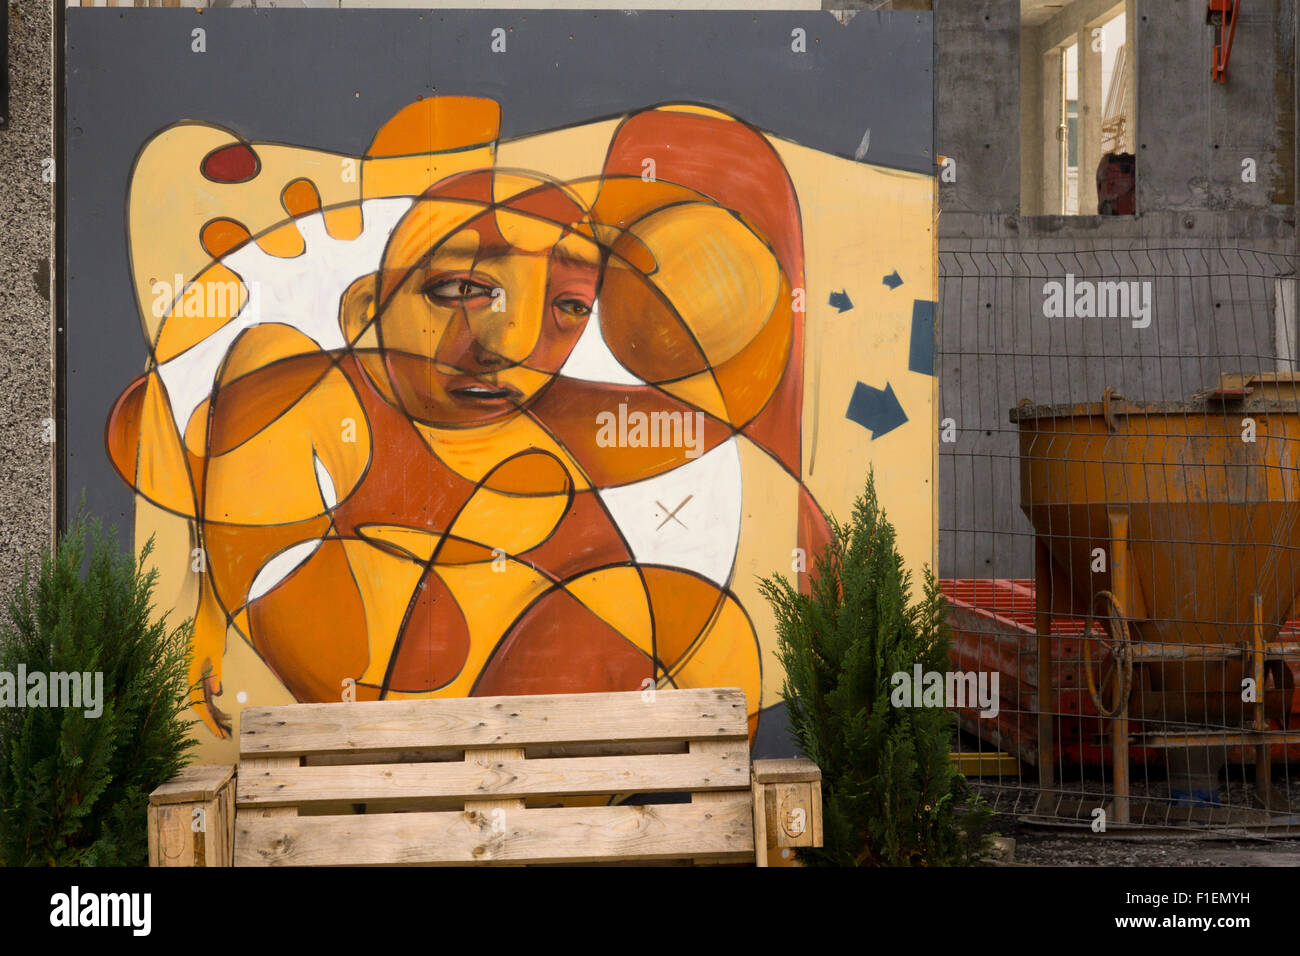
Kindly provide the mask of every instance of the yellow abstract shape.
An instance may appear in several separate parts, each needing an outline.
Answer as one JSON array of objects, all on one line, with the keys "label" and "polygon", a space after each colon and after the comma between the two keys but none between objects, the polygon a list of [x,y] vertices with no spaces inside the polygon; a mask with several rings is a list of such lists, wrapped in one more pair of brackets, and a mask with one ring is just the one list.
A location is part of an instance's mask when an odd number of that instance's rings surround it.
[{"label": "yellow abstract shape", "polygon": [[362,212],[359,203],[349,203],[342,206],[326,209],[323,214],[323,220],[327,233],[334,239],[338,241],[349,241],[358,237],[363,232],[364,224]]},{"label": "yellow abstract shape", "polygon": [[236,346],[231,350],[222,366],[218,382],[219,386],[224,387],[243,377],[259,371],[277,361],[295,356],[311,355],[320,353],[320,349],[316,342],[304,333],[291,326],[279,323],[265,323],[253,327],[242,333]]},{"label": "yellow abstract shape", "polygon": [[189,685],[191,689],[190,702],[200,720],[211,732],[220,736],[228,736],[226,715],[217,708],[211,699],[222,689],[223,676],[222,663],[226,648],[227,618],[211,586],[209,575],[204,574],[199,606],[195,615],[190,645],[191,655],[188,672]]},{"label": "yellow abstract shape", "polygon": [[552,455],[531,451],[507,459],[491,471],[454,520],[451,531],[457,538],[480,543],[489,548],[498,548],[509,554],[520,554],[542,543],[555,531],[568,508],[572,483],[562,464]]},{"label": "yellow abstract shape", "polygon": [[[784,673],[776,656],[776,621],[773,609],[759,589],[759,579],[777,571],[789,578],[793,578],[798,540],[799,482],[764,450],[740,434],[735,439],[744,481],[740,530],[730,587],[749,615],[759,640],[763,679],[763,700],[778,700]],[[804,566],[814,567],[816,553],[804,555]]]},{"label": "yellow abstract shape", "polygon": [[470,639],[469,652],[462,671],[451,683],[432,693],[408,693],[390,692],[388,696],[396,699],[420,697],[464,697],[469,695],[482,670],[503,636],[520,613],[552,586],[552,582],[524,563],[509,560],[504,573],[496,571],[491,563],[437,566],[436,572],[453,596],[465,619]]},{"label": "yellow abstract shape", "polygon": [[656,213],[637,223],[631,231],[652,254],[658,266],[651,281],[672,305],[709,363],[715,366],[737,355],[753,340],[774,310],[780,288],[780,268],[768,247],[727,210],[704,204],[685,204]]},{"label": "yellow abstract shape", "polygon": [[698,688],[724,686],[740,686],[745,693],[751,715],[762,708],[760,663],[755,634],[744,611],[734,598],[728,595],[699,639],[679,660],[669,677],[674,685],[681,688]]},{"label": "yellow abstract shape", "polygon": [[161,377],[156,371],[149,374],[138,408],[138,441],[133,470],[124,472],[133,478],[133,484],[139,493],[160,507],[189,516],[195,515],[194,490],[191,481],[186,457]]},{"label": "yellow abstract shape", "polygon": [[648,656],[654,653],[652,621],[644,584],[636,567],[615,567],[592,572],[565,582],[565,588],[580,602]]},{"label": "yellow abstract shape", "polygon": [[293,258],[303,254],[306,248],[305,242],[295,222],[290,221],[256,237],[257,246],[266,254],[280,258]]},{"label": "yellow abstract shape", "polygon": [[577,492],[591,488],[590,481],[569,452],[530,415],[522,414],[484,427],[472,429],[442,429],[415,422],[416,428],[440,460],[459,475],[474,483],[480,482],[493,469],[501,463],[503,450],[523,448],[547,453],[562,462],[568,480]]},{"label": "yellow abstract shape", "polygon": [[240,277],[224,265],[218,263],[212,265],[185,287],[168,309],[161,306],[167,293],[161,284],[152,304],[153,311],[165,314],[157,341],[155,353],[160,364],[175,358],[222,328],[240,312],[247,300],[247,292]]},{"label": "yellow abstract shape", "polygon": [[[215,522],[256,525],[280,524],[304,520],[326,512],[323,496],[329,492],[338,502],[347,497],[361,480],[369,459],[370,439],[363,410],[347,378],[332,366],[295,400],[291,397],[281,413],[253,430],[247,418],[257,397],[258,376],[247,376],[218,394],[213,429],[211,448],[207,473],[205,518]],[[315,462],[319,458],[334,488],[322,489]],[[356,441],[344,441],[342,431],[345,420],[355,423]],[[241,401],[231,395],[236,388],[248,393],[248,401]],[[233,419],[219,431],[222,419]]]},{"label": "yellow abstract shape", "polygon": [[370,199],[420,195],[431,185],[453,174],[474,169],[491,167],[494,162],[494,149],[488,146],[445,154],[420,155],[392,158],[366,158],[360,162],[361,198]]},{"label": "yellow abstract shape", "polygon": [[729,412],[726,403],[711,371],[707,370],[678,381],[657,385],[664,391],[686,403],[702,410],[720,421],[729,421]]},{"label": "yellow abstract shape", "polygon": [[[728,361],[720,364],[713,369],[714,377],[726,401],[730,422],[739,427],[745,425],[758,414],[776,389],[788,363],[792,342],[792,312],[783,308],[776,311],[740,354]],[[782,277],[781,288],[783,293],[789,289]]]},{"label": "yellow abstract shape", "polygon": [[424,566],[410,559],[398,556],[388,549],[375,546],[365,541],[343,538],[343,547],[356,584],[364,611],[369,650],[369,662],[364,672],[357,678],[359,683],[382,686],[413,592],[424,575]]}]

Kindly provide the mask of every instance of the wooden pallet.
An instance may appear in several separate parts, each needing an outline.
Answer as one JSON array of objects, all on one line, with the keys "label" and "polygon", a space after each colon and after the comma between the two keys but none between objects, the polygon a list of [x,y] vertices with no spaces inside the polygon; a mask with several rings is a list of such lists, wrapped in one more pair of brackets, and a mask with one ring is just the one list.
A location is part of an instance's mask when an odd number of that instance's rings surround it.
[{"label": "wooden pallet", "polygon": [[[194,768],[150,797],[151,865],[404,865],[641,863],[676,860],[712,863],[779,863],[793,846],[821,846],[820,771],[808,760],[750,761],[746,699],[738,688],[617,693],[290,705],[247,709],[242,713],[239,769]],[[236,794],[229,824],[210,807],[228,805],[232,782]],[[207,841],[215,825],[233,830],[233,839]],[[194,810],[202,806],[206,830],[193,829]]]}]

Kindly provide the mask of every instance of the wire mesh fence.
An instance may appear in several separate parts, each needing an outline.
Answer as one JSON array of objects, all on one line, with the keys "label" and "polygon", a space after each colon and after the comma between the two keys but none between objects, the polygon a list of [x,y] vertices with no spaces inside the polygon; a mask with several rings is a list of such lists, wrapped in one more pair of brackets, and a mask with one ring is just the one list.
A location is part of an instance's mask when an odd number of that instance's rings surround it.
[{"label": "wire mesh fence", "polygon": [[1007,250],[989,242],[945,243],[940,252],[940,571],[953,625],[952,674],[936,675],[961,727],[957,748],[963,768],[995,809],[1109,832],[1148,828],[1229,828],[1280,836],[1300,829],[1300,601],[1300,381],[1295,362],[1295,255],[1281,244],[1231,246],[1040,240]]}]

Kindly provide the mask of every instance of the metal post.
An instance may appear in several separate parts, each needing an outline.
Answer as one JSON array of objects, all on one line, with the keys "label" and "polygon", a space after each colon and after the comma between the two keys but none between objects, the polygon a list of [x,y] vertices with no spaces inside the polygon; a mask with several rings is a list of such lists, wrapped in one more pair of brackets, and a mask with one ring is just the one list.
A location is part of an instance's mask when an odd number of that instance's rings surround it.
[{"label": "metal post", "polygon": [[[1120,711],[1112,722],[1111,735],[1114,785],[1113,818],[1116,823],[1130,823],[1129,780],[1129,732],[1128,697],[1116,700]],[[1110,558],[1111,590],[1121,614],[1127,615],[1133,606],[1127,535],[1129,515],[1127,511],[1115,509],[1107,512],[1110,535]],[[1116,656],[1118,652],[1128,653],[1131,649],[1117,646],[1112,656],[1114,691],[1118,699],[1123,692],[1123,666]]]},{"label": "metal post", "polygon": [[1053,591],[1051,577],[1051,554],[1042,538],[1035,538],[1035,627],[1037,635],[1037,709],[1038,781],[1040,790],[1035,813],[1055,815],[1055,801],[1051,793],[1054,782],[1054,724],[1052,712],[1052,693],[1053,681],[1050,667],[1051,647],[1051,603]]}]

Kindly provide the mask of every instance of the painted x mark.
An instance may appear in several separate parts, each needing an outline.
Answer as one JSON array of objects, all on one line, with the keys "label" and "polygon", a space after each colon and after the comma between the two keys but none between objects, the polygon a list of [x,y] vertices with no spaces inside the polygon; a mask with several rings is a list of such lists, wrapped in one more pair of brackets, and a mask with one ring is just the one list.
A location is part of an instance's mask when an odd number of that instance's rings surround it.
[{"label": "painted x mark", "polygon": [[661,530],[666,525],[669,520],[674,520],[685,529],[687,526],[676,516],[680,509],[693,498],[693,494],[683,499],[676,508],[671,510],[664,505],[660,501],[656,500],[656,504],[667,513],[667,517],[659,525],[655,531]]}]

